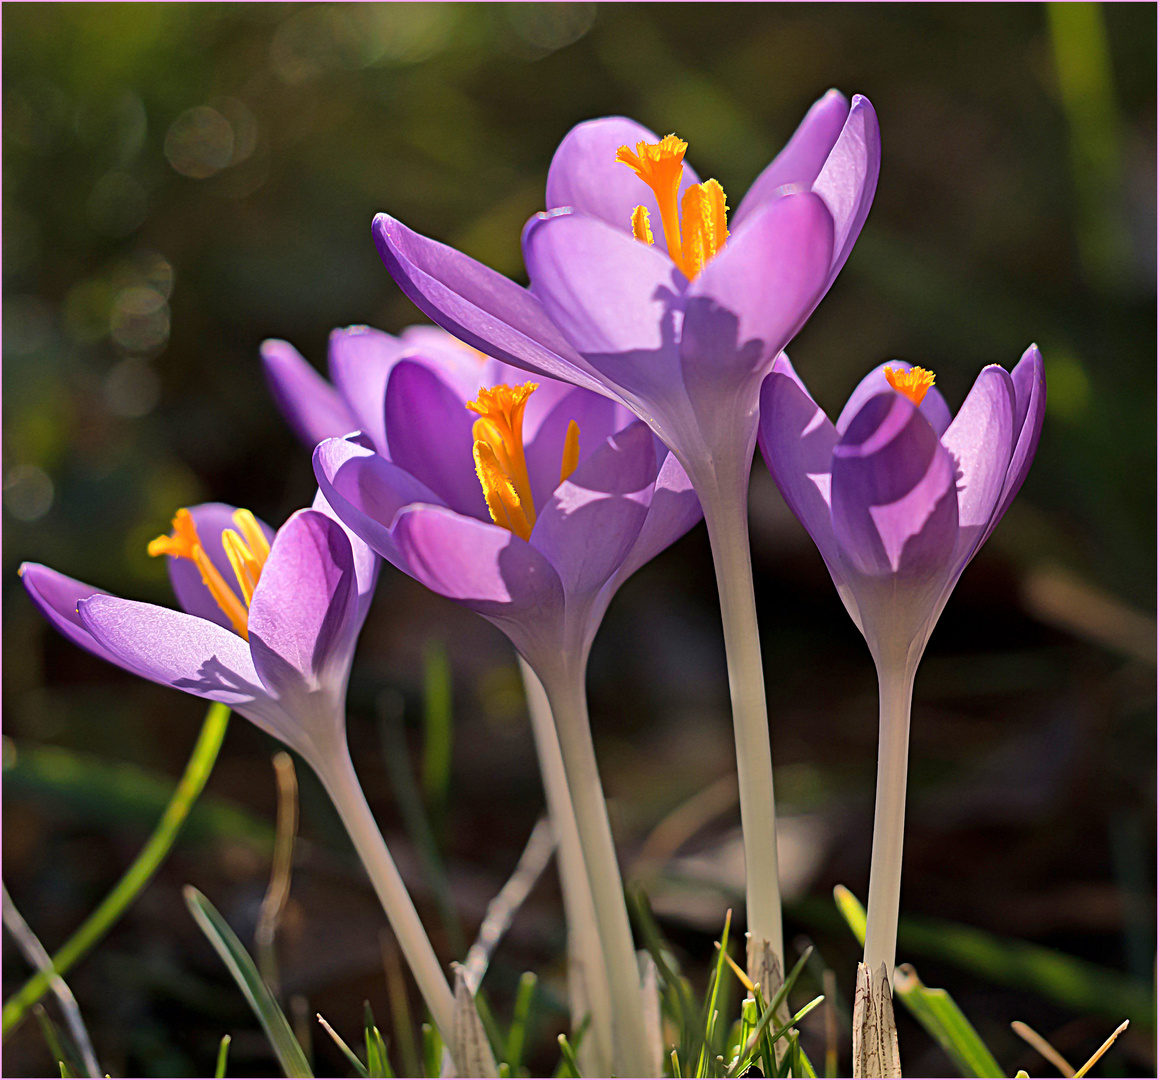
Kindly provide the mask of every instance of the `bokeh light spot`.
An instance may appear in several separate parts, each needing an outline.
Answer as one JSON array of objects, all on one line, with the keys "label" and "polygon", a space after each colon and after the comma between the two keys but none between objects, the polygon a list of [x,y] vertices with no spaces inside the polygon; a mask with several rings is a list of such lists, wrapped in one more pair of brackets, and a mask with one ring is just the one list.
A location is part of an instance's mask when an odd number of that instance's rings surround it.
[{"label": "bokeh light spot", "polygon": [[191,178],[206,179],[230,164],[234,153],[234,133],[231,124],[220,112],[208,106],[198,106],[183,113],[172,123],[166,135],[164,146],[165,156],[176,171]]}]

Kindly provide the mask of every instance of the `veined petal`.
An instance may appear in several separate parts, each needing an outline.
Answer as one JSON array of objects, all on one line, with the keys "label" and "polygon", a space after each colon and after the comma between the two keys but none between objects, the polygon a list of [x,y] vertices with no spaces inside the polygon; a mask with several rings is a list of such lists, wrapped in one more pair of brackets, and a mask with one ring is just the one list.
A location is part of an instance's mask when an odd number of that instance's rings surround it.
[{"label": "veined petal", "polygon": [[[617,162],[616,155],[620,146],[635,147],[638,142],[656,143],[660,140],[653,132],[632,120],[622,117],[606,117],[580,123],[566,135],[554,155],[548,173],[546,192],[546,209],[571,208],[585,215],[597,218],[621,231],[631,232],[632,213],[637,206],[643,205],[649,211],[655,243],[662,252],[667,248],[660,212],[653,192],[632,170]],[[679,197],[690,186],[699,182],[696,172],[685,162],[678,191]]]},{"label": "veined petal", "polygon": [[1016,439],[1000,502],[983,538],[988,537],[1019,491],[1025,479],[1037,449],[1045,414],[1046,391],[1043,358],[1037,346],[1032,344],[1023,355],[1011,375],[1016,397]]},{"label": "veined petal", "polygon": [[337,517],[377,553],[404,571],[410,572],[394,541],[390,528],[400,509],[413,503],[442,505],[439,496],[398,466],[386,460],[367,447],[351,440],[333,439],[320,444],[315,450],[313,461],[315,476],[323,496]]},{"label": "veined petal", "polygon": [[105,595],[105,591],[91,586],[36,563],[23,563],[18,573],[31,599],[57,630],[76,644],[107,661],[118,664],[118,658],[96,640],[82,622],[77,610],[78,602],[95,595]]},{"label": "veined petal", "polygon": [[[203,582],[200,571],[190,559],[171,556],[166,556],[167,571],[178,603],[185,612],[221,625],[228,630],[233,628],[233,624]],[[227,583],[236,583],[236,578],[222,542],[222,533],[228,529],[237,529],[233,517],[237,508],[223,503],[207,503],[189,507],[202,547],[211,562]],[[271,542],[275,534],[271,526],[259,521],[259,526],[267,540]]]},{"label": "veined petal", "polygon": [[501,275],[456,250],[417,234],[386,214],[378,214],[371,229],[380,257],[402,290],[431,319],[469,345],[514,366],[605,393],[601,379],[563,337],[532,294]]},{"label": "veined petal", "polygon": [[[894,360],[880,364],[864,377],[849,397],[835,425],[838,435],[843,435],[853,418],[870,398],[884,392],[892,391],[883,373],[886,367],[908,372],[914,366],[907,362]],[[936,385],[928,389],[919,409],[939,436],[943,435],[951,423],[952,414]]]},{"label": "veined petal", "polygon": [[406,358],[395,365],[386,388],[385,403],[386,432],[390,448],[390,460],[440,496],[440,501],[458,512],[486,520],[487,509],[472,463],[472,427],[475,417],[456,393],[433,369]]},{"label": "veined petal", "polygon": [[355,618],[356,625],[354,629],[356,635],[364,621],[373,597],[381,564],[379,557],[362,538],[357,535],[339,518],[325,498],[320,488],[316,493],[311,509],[323,514],[338,524],[345,532],[351,547],[359,600]]},{"label": "veined petal", "polygon": [[907,398],[892,392],[871,398],[856,415],[834,447],[832,463],[831,510],[835,537],[844,557],[859,573],[872,577],[933,578],[946,573],[958,539],[958,519],[953,460],[927,421]]},{"label": "veined petal", "polygon": [[366,434],[380,453],[387,454],[383,413],[383,404],[387,383],[394,365],[409,352],[407,344],[387,333],[362,325],[357,325],[333,330],[330,335],[328,349],[328,369],[335,386],[346,401],[356,422],[342,431],[331,433],[331,437],[339,437],[359,429]]},{"label": "veined petal", "polygon": [[298,438],[312,447],[324,439],[340,436],[356,429],[359,425],[342,397],[289,343],[279,340],[266,340],[261,347],[261,357],[268,384],[276,404]]},{"label": "veined petal", "polygon": [[346,666],[352,651],[359,597],[352,548],[343,529],[327,515],[314,510],[299,510],[288,519],[277,534],[251,601],[249,617],[249,644],[256,671],[272,697],[287,702],[303,702],[320,690],[337,699],[344,690],[348,671]]},{"label": "veined petal", "polygon": [[782,188],[789,184],[811,187],[819,175],[845,124],[849,113],[849,102],[837,89],[831,89],[813,104],[787,144],[752,184],[734,213],[732,225],[735,230],[752,213],[770,199],[779,197]]},{"label": "veined petal", "polygon": [[567,596],[581,599],[595,593],[613,576],[634,545],[647,516],[657,472],[656,452],[651,431],[639,420],[595,449],[567,480],[558,486],[549,502],[540,511],[530,543],[554,565]]}]

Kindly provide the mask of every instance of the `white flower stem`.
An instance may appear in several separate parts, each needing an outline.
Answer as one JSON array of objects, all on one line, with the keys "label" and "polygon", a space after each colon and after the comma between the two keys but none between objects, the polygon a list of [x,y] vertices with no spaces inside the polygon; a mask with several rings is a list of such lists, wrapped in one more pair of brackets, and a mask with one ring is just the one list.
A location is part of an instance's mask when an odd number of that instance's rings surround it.
[{"label": "white flower stem", "polygon": [[876,973],[884,963],[890,985],[893,977],[900,895],[910,719],[915,668],[901,658],[892,662],[878,661],[879,700],[880,704],[878,766],[864,960],[870,971]]},{"label": "white flower stem", "polygon": [[347,749],[343,745],[341,753],[326,755],[326,768],[315,768],[337,810],[367,872],[401,949],[410,967],[423,998],[446,1045],[453,1046],[454,996],[423,926],[364,796]]},{"label": "white flower stem", "polygon": [[640,977],[614,844],[591,735],[582,670],[578,677],[564,668],[557,672],[539,672],[555,722],[594,904],[597,928],[607,968],[612,1019],[615,1075],[643,1078],[651,1074]]},{"label": "white flower stem", "polygon": [[783,930],[777,854],[776,822],[770,737],[752,574],[747,515],[747,469],[734,490],[697,483],[714,559],[722,617],[734,725],[746,877],[746,910],[748,931],[752,938],[768,941],[784,972]]}]

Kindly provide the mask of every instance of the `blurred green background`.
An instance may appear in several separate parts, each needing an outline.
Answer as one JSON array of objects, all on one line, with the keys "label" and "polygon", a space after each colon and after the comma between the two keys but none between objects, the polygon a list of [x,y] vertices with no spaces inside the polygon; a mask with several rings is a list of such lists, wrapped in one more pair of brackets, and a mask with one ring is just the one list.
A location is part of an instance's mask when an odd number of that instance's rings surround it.
[{"label": "blurred green background", "polygon": [[[519,228],[540,207],[550,154],[573,123],[618,112],[687,139],[698,172],[721,180],[732,205],[828,87],[869,95],[881,119],[883,160],[876,202],[848,265],[789,353],[831,416],[869,367],[896,356],[931,368],[954,409],[984,363],[1012,365],[1033,339],[1046,355],[1049,411],[1037,459],[1022,493],[947,605],[916,683],[907,844],[899,957],[954,994],[1008,1070],[1051,1071],[1008,1027],[1024,1019],[1079,1065],[1133,1005],[1132,1027],[1099,1067],[1107,1075],[1154,1075],[1156,17],[1154,5],[6,4],[3,8],[3,421],[4,877],[16,904],[51,951],[80,923],[131,860],[161,808],[147,781],[174,783],[204,714],[200,702],[128,677],[64,642],[33,611],[15,571],[28,558],[132,598],[169,602],[163,566],[144,552],[178,506],[221,498],[277,523],[314,495],[308,455],[283,426],[262,382],[258,343],[283,336],[321,365],[330,328],[356,322],[396,331],[420,318],[377,261],[368,226],[381,209],[519,279]],[[628,877],[646,879],[661,924],[695,982],[701,980],[726,908],[742,898],[727,686],[708,546],[701,526],[636,576],[613,604],[594,651],[589,682],[597,747]],[[448,655],[455,711],[449,780],[424,789],[468,941],[543,807],[513,654],[498,631],[387,567],[360,649],[351,695],[351,744],[369,796],[444,958],[453,958],[390,776],[379,717],[402,717],[417,771],[423,746],[423,659]],[[815,940],[848,1007],[858,949],[834,917],[832,885],[866,891],[876,732],[873,667],[813,548],[758,463],[753,472],[752,529],[789,897],[787,941]],[[246,1006],[179,901],[184,882],[201,887],[249,942],[266,882],[275,795],[270,740],[235,719],[202,809],[157,879],[108,940],[70,976],[103,1067],[114,1075],[205,1075],[222,1033],[233,1032],[231,1072],[258,1076],[276,1067]],[[366,997],[388,1029],[379,935],[385,924],[318,786],[302,774],[302,839],[279,943],[283,993],[302,1017],[319,1010],[352,1041]],[[553,1068],[562,974],[559,894],[550,870],[517,920],[485,984],[505,1016],[519,971],[533,966],[546,980],[534,1014],[533,1069]],[[29,1020],[5,1043],[5,1075],[55,1075],[37,1025]],[[907,1016],[900,1021],[907,1074],[944,1075],[948,1062]],[[1103,982],[1043,953],[1016,963],[1011,937],[1097,964]],[[4,938],[4,996],[22,984],[28,968]],[[345,1066],[315,1028],[319,1074]],[[921,918],[947,920],[998,936],[977,941]],[[705,789],[682,833],[667,815]],[[821,1022],[815,1013],[803,1036],[817,1061]]]}]

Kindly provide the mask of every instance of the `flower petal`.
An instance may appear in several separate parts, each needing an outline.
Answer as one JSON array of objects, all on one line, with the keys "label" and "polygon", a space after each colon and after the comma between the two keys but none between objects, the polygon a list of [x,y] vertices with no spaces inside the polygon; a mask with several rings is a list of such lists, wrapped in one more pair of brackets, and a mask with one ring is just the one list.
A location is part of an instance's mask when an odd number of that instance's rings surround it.
[{"label": "flower petal", "polygon": [[359,627],[355,624],[359,598],[352,549],[343,529],[327,515],[314,510],[301,510],[292,515],[277,533],[251,601],[249,616],[249,645],[256,671],[272,697],[287,702],[304,702],[317,690],[338,698],[345,689],[349,661]]},{"label": "flower petal", "polygon": [[835,279],[848,257],[866,219],[875,194],[880,168],[880,130],[875,111],[867,98],[858,94],[853,97],[848,117],[837,140],[813,186],[813,190],[824,198],[833,216],[835,225],[833,259],[829,281]]},{"label": "flower petal", "polygon": [[[888,367],[907,373],[914,366],[905,361],[894,360],[880,364],[864,377],[849,397],[835,425],[838,435],[843,435],[853,418],[870,398],[880,393],[894,392],[884,376],[884,369]],[[952,415],[940,391],[934,385],[927,392],[919,408],[939,436],[943,435],[951,423]]]},{"label": "flower petal", "polygon": [[105,591],[66,576],[40,564],[23,562],[19,570],[19,576],[34,603],[58,631],[81,647],[109,662],[119,663],[116,657],[97,641],[83,624],[77,610],[78,602],[94,595],[105,595]]},{"label": "flower petal", "polygon": [[[625,144],[634,150],[638,142],[656,143],[660,141],[653,132],[632,120],[622,117],[606,117],[581,123],[570,131],[557,148],[549,169],[546,188],[546,210],[568,207],[601,220],[623,232],[631,233],[631,215],[637,206],[644,205],[649,212],[655,243],[665,251],[666,240],[654,192],[629,167],[616,161],[617,150]],[[700,180],[694,170],[685,162],[679,189],[679,195]]]},{"label": "flower petal", "polygon": [[551,648],[562,626],[565,604],[563,586],[551,563],[531,545],[501,527],[459,515],[443,507],[411,506],[399,513],[394,529],[395,540],[411,575],[436,593],[462,603],[488,618],[506,632],[523,655],[535,655],[536,646]]},{"label": "flower petal", "polygon": [[346,534],[352,550],[359,602],[355,617],[357,625],[356,630],[361,628],[372,600],[381,563],[378,555],[337,516],[323,494],[320,488],[316,493],[311,509],[322,513],[338,524]]},{"label": "flower petal", "polygon": [[603,392],[602,382],[585,361],[571,348],[532,294],[501,275],[456,250],[417,234],[386,214],[375,216],[372,232],[380,257],[405,294],[430,318],[470,346],[514,366]]},{"label": "flower petal", "polygon": [[386,432],[390,460],[441,497],[439,501],[460,513],[486,520],[488,513],[481,486],[476,476],[472,453],[473,442],[472,427],[477,415],[469,411],[457,393],[432,370],[412,360],[403,360],[394,365],[386,390],[385,408]]},{"label": "flower petal", "polygon": [[581,214],[559,211],[533,217],[524,230],[523,251],[532,289],[547,316],[591,367],[600,372],[606,382],[635,394],[670,393],[679,378],[677,340],[681,295],[688,283],[666,254],[595,218]]},{"label": "flower petal", "polygon": [[583,598],[595,594],[616,571],[634,545],[647,516],[657,472],[657,457],[652,434],[646,424],[638,420],[594,450],[569,478],[557,487],[549,503],[541,510],[531,536],[531,544],[549,560],[558,573],[567,597]]},{"label": "flower petal", "polygon": [[268,384],[275,402],[297,437],[311,447],[326,438],[340,436],[356,429],[359,425],[340,394],[286,341],[270,339],[261,344],[261,357]]},{"label": "flower petal", "polygon": [[377,553],[405,571],[409,571],[394,542],[390,528],[400,508],[414,503],[441,505],[441,500],[435,493],[398,466],[386,460],[367,447],[349,439],[328,440],[317,447],[313,459],[314,471],[321,493],[338,518]]},{"label": "flower petal", "polygon": [[[200,571],[190,559],[165,556],[171,585],[179,605],[187,613],[216,623],[232,632],[233,624],[214,599],[202,580]],[[211,562],[236,594],[240,595],[236,577],[223,546],[222,535],[226,529],[238,529],[232,517],[237,508],[223,503],[206,503],[189,508],[203,548]],[[269,542],[275,535],[273,528],[259,520],[259,526]]]},{"label": "flower petal", "polygon": [[330,376],[339,392],[347,403],[356,423],[342,431],[331,433],[331,437],[339,437],[357,429],[369,436],[377,450],[386,453],[383,405],[387,382],[395,363],[408,353],[408,346],[390,334],[365,326],[356,325],[333,330],[330,335],[328,349],[328,365]]},{"label": "flower petal", "polygon": [[872,397],[855,416],[835,446],[832,461],[831,510],[835,536],[842,553],[856,571],[864,575],[933,578],[945,572],[959,535],[953,461],[930,425],[906,397],[892,392]]},{"label": "flower petal", "polygon": [[1036,452],[1045,415],[1046,392],[1043,357],[1037,345],[1031,345],[1023,355],[1011,376],[1016,398],[1016,440],[999,505],[985,533],[987,538],[1007,510],[1023,484]]},{"label": "flower petal", "polygon": [[731,224],[734,231],[751,214],[769,200],[779,197],[781,187],[792,184],[811,187],[821,171],[845,124],[849,113],[849,102],[837,89],[831,89],[813,104],[787,144],[751,185],[734,213]]}]

